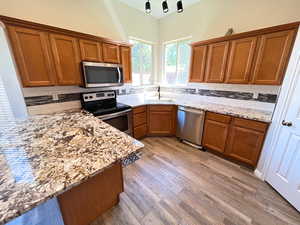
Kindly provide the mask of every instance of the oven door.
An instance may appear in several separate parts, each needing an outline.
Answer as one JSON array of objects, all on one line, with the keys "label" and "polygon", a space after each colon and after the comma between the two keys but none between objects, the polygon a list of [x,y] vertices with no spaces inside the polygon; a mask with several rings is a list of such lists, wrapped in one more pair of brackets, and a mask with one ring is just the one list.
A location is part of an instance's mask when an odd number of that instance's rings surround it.
[{"label": "oven door", "polygon": [[118,86],[123,85],[123,83],[122,66],[118,64],[96,63],[90,62],[83,62],[84,84],[85,88],[98,87]]},{"label": "oven door", "polygon": [[125,111],[109,114],[96,117],[107,123],[121,131],[127,133],[127,134],[132,136],[132,109],[125,110]]}]

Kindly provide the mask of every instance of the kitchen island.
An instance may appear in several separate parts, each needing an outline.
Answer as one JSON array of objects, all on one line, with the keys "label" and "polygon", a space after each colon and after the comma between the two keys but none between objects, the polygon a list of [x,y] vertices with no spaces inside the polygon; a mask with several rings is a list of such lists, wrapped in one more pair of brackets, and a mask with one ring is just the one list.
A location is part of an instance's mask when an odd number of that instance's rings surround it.
[{"label": "kitchen island", "polygon": [[[91,115],[83,111],[80,112],[68,112],[49,115],[31,117],[24,121],[10,121],[10,127],[0,132],[0,169],[1,173],[0,188],[0,224],[3,224],[24,213],[53,197],[57,197],[60,205],[65,224],[83,224],[91,221],[95,216],[111,207],[118,202],[118,195],[123,189],[121,160],[131,154],[141,149],[144,145]],[[78,210],[82,210],[78,216]]]}]

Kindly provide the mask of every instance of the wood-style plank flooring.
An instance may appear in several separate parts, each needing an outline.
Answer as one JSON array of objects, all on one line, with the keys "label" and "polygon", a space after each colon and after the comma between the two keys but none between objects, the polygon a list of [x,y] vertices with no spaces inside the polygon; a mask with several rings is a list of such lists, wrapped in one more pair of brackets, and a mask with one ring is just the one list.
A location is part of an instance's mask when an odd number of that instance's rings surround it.
[{"label": "wood-style plank flooring", "polygon": [[159,138],[146,138],[142,141],[145,145],[141,159],[124,168],[125,192],[120,195],[120,203],[95,221],[92,225],[204,225],[244,225],[248,224],[257,225],[263,225],[300,224],[300,213],[292,207],[275,191],[267,184],[256,178],[250,171],[207,152],[200,151],[179,142],[174,138]]}]

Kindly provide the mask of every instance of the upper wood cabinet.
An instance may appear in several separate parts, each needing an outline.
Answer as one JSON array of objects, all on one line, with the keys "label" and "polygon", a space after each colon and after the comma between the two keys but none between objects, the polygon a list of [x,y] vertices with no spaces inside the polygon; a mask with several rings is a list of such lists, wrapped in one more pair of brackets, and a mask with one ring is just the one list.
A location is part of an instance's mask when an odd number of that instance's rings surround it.
[{"label": "upper wood cabinet", "polygon": [[132,82],[132,77],[131,60],[131,49],[130,47],[126,47],[122,46],[121,48],[120,46],[121,52],[121,59],[123,72],[124,78],[124,82],[127,83]]},{"label": "upper wood cabinet", "polygon": [[77,85],[81,84],[80,58],[78,40],[75,38],[66,35],[50,34],[50,38],[54,59],[58,80],[58,84],[63,85]]},{"label": "upper wood cabinet", "polygon": [[80,39],[79,44],[80,44],[81,58],[84,61],[90,61],[101,62],[103,61],[102,56],[102,46],[100,42],[87,40]]},{"label": "upper wood cabinet", "polygon": [[108,43],[103,43],[103,61],[109,63],[120,63],[120,53],[119,46],[117,45],[112,44]]},{"label": "upper wood cabinet", "polygon": [[205,80],[206,82],[217,83],[222,83],[224,80],[226,70],[226,66],[227,58],[229,47],[229,42],[222,42],[220,43],[212,44],[208,46],[208,55],[206,63],[206,69]]},{"label": "upper wood cabinet", "polygon": [[234,40],[230,42],[231,46],[230,53],[229,52],[228,62],[225,81],[227,83],[231,83],[246,84],[249,82],[249,78],[251,73],[251,67],[253,62],[256,44],[257,38],[255,37],[249,37],[251,38],[247,38]]},{"label": "upper wood cabinet", "polygon": [[[276,85],[281,85],[291,52],[295,38],[296,32],[300,23],[291,23],[262,29],[258,30],[231,35],[198,42],[192,44],[190,76],[189,78],[190,82],[230,83],[237,84],[253,84]],[[203,81],[203,71],[205,68],[205,78]],[[207,47],[208,51],[206,52]]]},{"label": "upper wood cabinet", "polygon": [[192,49],[191,65],[190,74],[190,82],[202,82],[204,81],[206,57],[207,53],[207,46],[205,45],[203,46],[197,46],[193,48]]},{"label": "upper wood cabinet", "polygon": [[279,32],[263,35],[260,38],[258,51],[254,69],[253,70],[253,76],[252,83],[257,84],[267,84],[278,85],[282,83],[283,78],[285,70],[287,65],[295,35],[295,30],[290,30],[286,31]]},{"label": "upper wood cabinet", "polygon": [[21,79],[24,87],[37,86],[45,86],[54,85],[56,81],[55,72],[52,61],[51,56],[51,52],[47,33],[37,30],[18,27],[13,26],[9,26],[8,29],[16,61],[20,74]]}]

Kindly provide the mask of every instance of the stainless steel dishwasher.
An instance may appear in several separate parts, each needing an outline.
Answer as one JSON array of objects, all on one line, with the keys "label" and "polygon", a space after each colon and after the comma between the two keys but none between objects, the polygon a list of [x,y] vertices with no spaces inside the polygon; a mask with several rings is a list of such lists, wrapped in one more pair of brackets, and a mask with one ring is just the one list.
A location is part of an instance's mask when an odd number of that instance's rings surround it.
[{"label": "stainless steel dishwasher", "polygon": [[180,106],[178,107],[177,118],[177,130],[176,135],[180,140],[192,145],[193,146],[201,149],[202,148],[201,144],[203,131],[204,123],[205,112],[201,110],[194,109],[194,108]]}]

